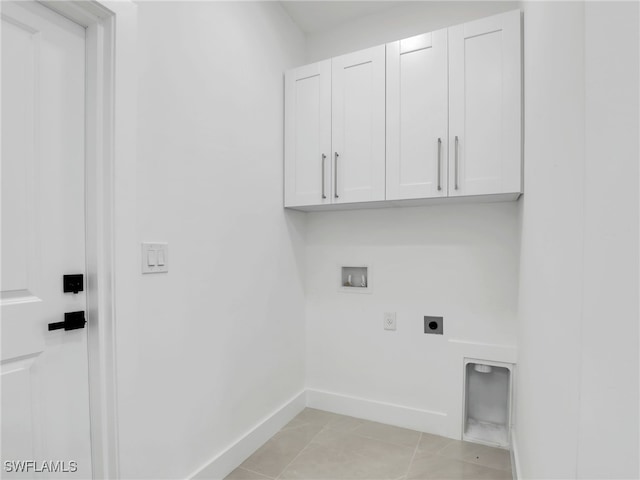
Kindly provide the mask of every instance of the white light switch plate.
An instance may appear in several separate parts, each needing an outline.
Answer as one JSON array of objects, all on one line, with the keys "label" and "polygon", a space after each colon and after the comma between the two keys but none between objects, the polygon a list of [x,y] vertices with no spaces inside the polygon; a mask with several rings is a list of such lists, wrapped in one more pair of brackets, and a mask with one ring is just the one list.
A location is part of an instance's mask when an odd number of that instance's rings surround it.
[{"label": "white light switch plate", "polygon": [[142,274],[151,273],[163,273],[168,272],[168,243],[151,243],[143,242],[142,245],[141,258]]}]

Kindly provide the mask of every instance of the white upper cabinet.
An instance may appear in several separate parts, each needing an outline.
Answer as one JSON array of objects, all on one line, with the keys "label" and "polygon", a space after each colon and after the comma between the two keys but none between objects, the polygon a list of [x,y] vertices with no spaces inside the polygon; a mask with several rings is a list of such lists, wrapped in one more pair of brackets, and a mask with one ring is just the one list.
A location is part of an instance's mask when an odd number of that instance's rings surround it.
[{"label": "white upper cabinet", "polygon": [[333,169],[333,203],[365,202],[385,199],[385,46],[378,46],[373,48],[345,55],[332,59],[332,121]]},{"label": "white upper cabinet", "polygon": [[514,11],[448,28],[449,51],[449,196],[458,196],[509,193],[520,193],[522,188],[521,171],[521,104],[522,100],[521,81],[521,26],[520,11]]},{"label": "white upper cabinet", "polygon": [[385,46],[380,46],[291,70],[285,74],[285,206],[290,207],[385,200]]},{"label": "white upper cabinet", "polygon": [[516,10],[338,57],[287,72],[285,90],[285,206],[307,210],[337,208],[339,203],[365,207],[368,202],[382,202],[375,205],[422,203],[436,198],[492,195],[491,200],[516,200],[522,191],[522,90],[521,13]]},{"label": "white upper cabinet", "polygon": [[285,80],[285,206],[290,207],[295,206],[316,205],[331,203],[331,59],[286,72]]},{"label": "white upper cabinet", "polygon": [[448,176],[447,163],[448,139],[447,135],[448,119],[447,29],[416,36],[387,44],[387,119],[386,196],[388,200],[442,197],[447,195]]}]

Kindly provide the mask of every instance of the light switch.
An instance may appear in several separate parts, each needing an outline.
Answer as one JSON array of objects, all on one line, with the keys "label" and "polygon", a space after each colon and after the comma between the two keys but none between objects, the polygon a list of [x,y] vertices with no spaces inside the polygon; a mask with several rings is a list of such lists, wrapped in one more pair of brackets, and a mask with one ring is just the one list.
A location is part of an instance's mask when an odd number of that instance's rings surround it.
[{"label": "light switch", "polygon": [[142,245],[141,257],[142,256],[142,274],[153,273],[163,273],[168,272],[168,243],[150,243],[144,242]]},{"label": "light switch", "polygon": [[156,266],[156,251],[151,249],[147,251],[147,266],[151,267]]}]

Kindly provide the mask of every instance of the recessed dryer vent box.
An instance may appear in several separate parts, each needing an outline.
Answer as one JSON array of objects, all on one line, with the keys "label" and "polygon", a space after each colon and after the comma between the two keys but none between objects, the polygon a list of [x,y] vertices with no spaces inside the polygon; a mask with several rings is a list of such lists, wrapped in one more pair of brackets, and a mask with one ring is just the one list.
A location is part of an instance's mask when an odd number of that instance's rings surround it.
[{"label": "recessed dryer vent box", "polygon": [[339,280],[339,290],[344,292],[355,293],[371,293],[372,289],[372,278],[370,265],[353,265],[351,266],[340,266],[339,271],[340,275]]}]

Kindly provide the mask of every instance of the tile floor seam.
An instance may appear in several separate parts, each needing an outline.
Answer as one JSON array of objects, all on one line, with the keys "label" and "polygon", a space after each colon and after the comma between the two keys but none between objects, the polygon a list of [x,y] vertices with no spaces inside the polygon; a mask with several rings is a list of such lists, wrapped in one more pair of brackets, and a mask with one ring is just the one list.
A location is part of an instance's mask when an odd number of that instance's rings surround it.
[{"label": "tile floor seam", "polygon": [[287,427],[286,426],[279,430],[277,433],[299,429],[310,426],[311,426],[315,425],[311,422],[306,422],[308,423],[302,423],[298,425]]},{"label": "tile floor seam", "polygon": [[429,453],[440,456],[444,458],[451,458],[444,455],[441,455],[440,452],[441,452],[450,445],[451,445],[452,442],[449,442],[438,449]]},{"label": "tile floor seam", "polygon": [[293,464],[298,457],[310,446],[313,441],[321,432],[325,430],[326,426],[327,425],[323,425],[321,429],[316,433],[298,453],[281,471],[275,478],[274,480],[280,480],[282,474],[286,471],[289,466]]},{"label": "tile floor seam", "polygon": [[420,435],[412,456],[409,462],[409,464],[407,468],[403,477],[400,478],[408,478],[409,473],[413,464],[414,460],[420,446],[420,445],[423,435],[422,431],[421,433],[420,431]]},{"label": "tile floor seam", "polygon": [[461,462],[470,465],[478,466],[486,468],[490,470],[493,470],[501,472],[509,472],[509,470],[504,469],[500,468],[490,467],[486,465],[480,463],[472,462],[459,458],[448,457],[444,455],[439,455],[437,452],[435,455],[448,460],[452,460]]},{"label": "tile floor seam", "polygon": [[382,439],[357,433],[357,432],[353,431],[351,433],[359,437],[377,441],[391,445],[400,447],[405,448],[411,448],[411,447],[390,441],[386,440],[382,440]]},{"label": "tile floor seam", "polygon": [[240,466],[239,466],[235,469],[240,469],[245,470],[251,473],[256,474],[260,476],[263,476],[270,479],[271,480],[275,480],[275,478],[273,477],[271,477],[263,473],[252,470],[252,469]]}]

